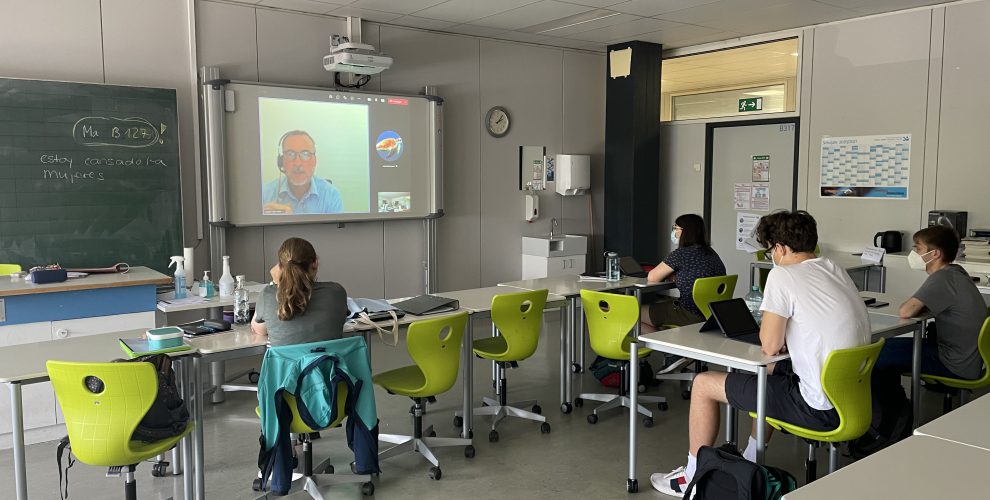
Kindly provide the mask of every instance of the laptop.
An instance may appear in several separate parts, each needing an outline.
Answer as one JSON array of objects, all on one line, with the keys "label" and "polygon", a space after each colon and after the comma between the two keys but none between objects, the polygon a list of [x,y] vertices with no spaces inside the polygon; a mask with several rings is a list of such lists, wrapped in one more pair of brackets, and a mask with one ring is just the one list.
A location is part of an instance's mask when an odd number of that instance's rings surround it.
[{"label": "laptop", "polygon": [[761,345],[759,334],[760,328],[741,297],[727,300],[711,302],[709,306],[712,311],[711,315],[699,331],[711,331],[720,330],[727,338],[756,345]]}]

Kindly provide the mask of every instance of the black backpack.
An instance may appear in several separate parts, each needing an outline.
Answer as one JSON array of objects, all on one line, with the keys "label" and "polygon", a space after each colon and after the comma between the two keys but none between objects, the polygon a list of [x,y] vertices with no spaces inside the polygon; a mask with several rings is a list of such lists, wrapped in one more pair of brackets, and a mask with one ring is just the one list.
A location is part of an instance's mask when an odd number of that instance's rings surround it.
[{"label": "black backpack", "polygon": [[169,356],[165,354],[154,354],[135,358],[127,361],[138,362],[150,362],[155,368],[158,380],[158,390],[156,398],[132,435],[132,439],[148,442],[155,442],[163,439],[180,435],[188,424],[189,414],[184,401],[180,396],[176,384],[176,379]]},{"label": "black backpack", "polygon": [[779,468],[759,465],[745,459],[735,449],[717,448],[702,446],[697,455],[697,468],[692,481],[685,492],[684,498],[696,500],[776,500],[797,488],[796,480],[793,475]]},{"label": "black backpack", "polygon": [[905,395],[903,388],[900,383],[900,373],[893,371],[878,371],[874,370],[871,379],[872,419],[870,427],[863,436],[849,443],[848,450],[851,457],[858,459],[865,457],[883,449],[911,435],[912,431],[913,411],[911,402]]}]

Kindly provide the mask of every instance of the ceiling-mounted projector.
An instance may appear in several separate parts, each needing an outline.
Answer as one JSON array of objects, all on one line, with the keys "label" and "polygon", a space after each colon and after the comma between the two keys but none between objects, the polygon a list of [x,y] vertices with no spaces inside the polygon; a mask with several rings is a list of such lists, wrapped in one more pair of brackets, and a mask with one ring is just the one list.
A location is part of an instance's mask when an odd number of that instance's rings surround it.
[{"label": "ceiling-mounted projector", "polygon": [[379,73],[389,68],[392,63],[392,58],[375,50],[374,46],[365,44],[347,42],[331,47],[331,53],[323,57],[323,65],[327,71],[345,73],[349,73],[369,75]]}]

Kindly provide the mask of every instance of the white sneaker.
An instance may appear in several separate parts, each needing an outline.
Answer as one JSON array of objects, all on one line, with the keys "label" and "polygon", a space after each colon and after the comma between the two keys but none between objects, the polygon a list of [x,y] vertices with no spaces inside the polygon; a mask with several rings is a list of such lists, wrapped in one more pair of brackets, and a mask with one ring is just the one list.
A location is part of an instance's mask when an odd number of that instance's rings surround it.
[{"label": "white sneaker", "polygon": [[689,482],[686,477],[685,467],[681,466],[668,473],[653,473],[650,478],[652,486],[661,493],[678,498],[683,498],[685,490],[687,489]]}]

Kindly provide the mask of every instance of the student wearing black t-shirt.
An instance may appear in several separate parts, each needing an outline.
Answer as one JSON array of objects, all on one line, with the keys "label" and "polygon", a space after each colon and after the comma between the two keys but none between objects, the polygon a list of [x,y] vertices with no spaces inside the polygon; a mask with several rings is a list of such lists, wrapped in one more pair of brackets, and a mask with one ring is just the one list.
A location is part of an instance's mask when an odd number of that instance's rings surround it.
[{"label": "student wearing black t-shirt", "polygon": [[648,282],[657,282],[673,279],[679,292],[679,298],[666,297],[652,304],[643,305],[641,317],[643,333],[657,331],[661,325],[669,324],[681,326],[704,321],[704,318],[694,302],[692,294],[695,279],[725,275],[726,271],[723,263],[708,241],[706,227],[703,218],[695,214],[685,214],[676,218],[670,235],[671,241],[676,247],[667,257],[648,274]]}]

